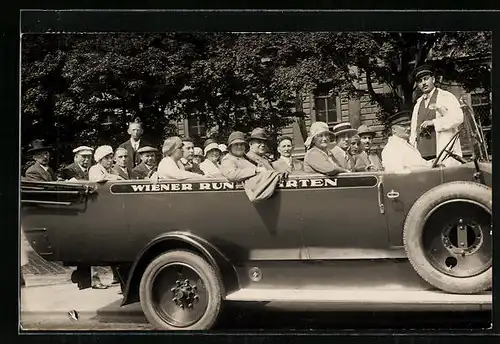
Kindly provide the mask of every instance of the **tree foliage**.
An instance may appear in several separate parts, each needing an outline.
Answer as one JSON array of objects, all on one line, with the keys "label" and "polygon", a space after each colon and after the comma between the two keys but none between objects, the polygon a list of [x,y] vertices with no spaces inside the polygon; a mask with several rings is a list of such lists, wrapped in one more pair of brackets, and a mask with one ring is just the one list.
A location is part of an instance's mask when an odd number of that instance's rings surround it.
[{"label": "tree foliage", "polygon": [[[430,58],[446,80],[456,81],[469,90],[479,87],[489,90],[491,71],[469,57],[491,55],[491,32],[424,33],[363,32],[295,32],[270,34],[202,33],[126,34],[60,34],[22,35],[21,93],[22,147],[26,147],[32,139],[42,137],[59,148],[57,163],[71,160],[71,149],[78,144],[110,144],[115,147],[126,139],[127,122],[138,116],[144,123],[148,139],[159,146],[165,137],[176,133],[174,122],[189,116],[195,116],[208,127],[219,128],[213,134],[223,141],[231,130],[249,131],[257,126],[266,127],[273,135],[293,120],[304,115],[300,107],[301,95],[320,91],[341,93],[354,98],[366,95],[381,108],[381,120],[386,114],[413,103],[415,96],[411,62],[415,59],[418,65]],[[388,92],[376,92],[373,86],[378,83],[387,85]],[[357,86],[366,81],[366,90]]]}]

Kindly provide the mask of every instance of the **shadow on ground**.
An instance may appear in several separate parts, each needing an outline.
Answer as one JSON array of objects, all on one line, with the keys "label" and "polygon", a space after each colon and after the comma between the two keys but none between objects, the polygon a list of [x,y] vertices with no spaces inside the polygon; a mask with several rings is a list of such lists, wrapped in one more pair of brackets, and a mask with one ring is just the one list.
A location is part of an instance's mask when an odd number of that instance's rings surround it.
[{"label": "shadow on ground", "polygon": [[[256,330],[260,331],[305,330],[378,330],[388,329],[399,330],[438,330],[485,329],[490,327],[491,321],[491,311],[467,312],[345,312],[294,310],[274,308],[270,308],[266,303],[232,303],[225,306],[214,330],[215,332]],[[101,323],[125,324],[129,323],[140,324],[139,330],[148,323],[138,304],[134,304],[119,308],[120,301],[115,301],[97,311],[97,315],[92,320]],[[120,314],[123,311],[132,315],[125,317]],[[135,330],[132,326],[129,330]]]}]

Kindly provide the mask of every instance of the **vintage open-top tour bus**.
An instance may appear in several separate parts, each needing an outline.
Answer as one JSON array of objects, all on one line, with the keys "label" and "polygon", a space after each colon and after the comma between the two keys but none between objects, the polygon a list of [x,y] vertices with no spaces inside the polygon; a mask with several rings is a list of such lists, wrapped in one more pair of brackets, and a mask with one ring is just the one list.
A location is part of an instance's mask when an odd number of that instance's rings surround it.
[{"label": "vintage open-top tour bus", "polygon": [[[100,184],[85,182],[21,182],[21,224],[27,238],[35,251],[46,260],[61,261],[67,265],[77,267],[71,279],[82,288],[90,287],[90,266],[116,266],[123,280],[123,305],[139,301],[149,321],[160,329],[188,330],[212,328],[225,301],[245,301],[329,302],[333,309],[442,309],[446,307],[477,310],[491,308],[492,262],[492,166],[484,149],[481,131],[474,125],[470,137],[474,144],[474,156],[458,166],[395,172],[370,172],[342,173],[333,177],[316,174],[293,174],[281,182],[271,198],[257,203],[250,202],[241,185],[200,176],[199,180],[153,182],[146,180],[111,181]],[[437,156],[441,160],[451,154],[445,150]]]}]

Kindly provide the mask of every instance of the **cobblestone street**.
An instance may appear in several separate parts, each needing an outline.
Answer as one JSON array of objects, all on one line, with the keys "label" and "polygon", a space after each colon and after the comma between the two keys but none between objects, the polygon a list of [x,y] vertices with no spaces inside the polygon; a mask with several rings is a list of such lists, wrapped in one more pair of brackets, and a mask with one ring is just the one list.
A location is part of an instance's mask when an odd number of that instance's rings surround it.
[{"label": "cobblestone street", "polygon": [[[70,282],[72,271],[76,268],[63,266],[61,262],[48,261],[39,256],[31,247],[27,241],[22,244],[24,244],[28,254],[29,262],[27,265],[21,267],[21,270],[26,280],[35,280],[39,281],[43,279],[49,282]],[[100,274],[108,274],[111,270],[107,267],[97,267],[93,269]]]}]

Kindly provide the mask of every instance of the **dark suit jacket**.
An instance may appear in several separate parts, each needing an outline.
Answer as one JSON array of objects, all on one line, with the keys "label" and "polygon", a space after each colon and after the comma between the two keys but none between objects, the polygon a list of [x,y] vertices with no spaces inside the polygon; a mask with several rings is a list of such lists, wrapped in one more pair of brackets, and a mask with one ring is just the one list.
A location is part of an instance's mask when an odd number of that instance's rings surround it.
[{"label": "dark suit jacket", "polygon": [[88,172],[89,171],[85,172],[74,162],[60,170],[59,174],[62,179],[67,180],[74,178],[78,180],[88,180]]},{"label": "dark suit jacket", "polygon": [[112,174],[117,175],[125,179],[132,179],[132,170],[128,168],[127,169],[127,175],[123,170],[123,169],[118,166],[114,165],[116,166],[113,166],[111,172]]},{"label": "dark suit jacket", "polygon": [[[119,147],[124,148],[127,150],[129,159],[128,160],[128,169],[132,169],[141,163],[140,159],[140,155],[136,153],[133,148],[130,139],[120,145]],[[142,137],[139,143],[139,148],[141,148],[147,146],[152,146],[147,142],[142,139]]]},{"label": "dark suit jacket", "polygon": [[152,173],[156,171],[157,167],[156,166],[151,170],[149,170],[147,166],[142,162],[134,168],[131,173],[131,179],[144,179],[150,177]]},{"label": "dark suit jacket", "polygon": [[25,174],[25,179],[29,181],[55,181],[58,179],[57,178],[53,170],[49,167],[47,171],[37,162],[28,168]]}]

